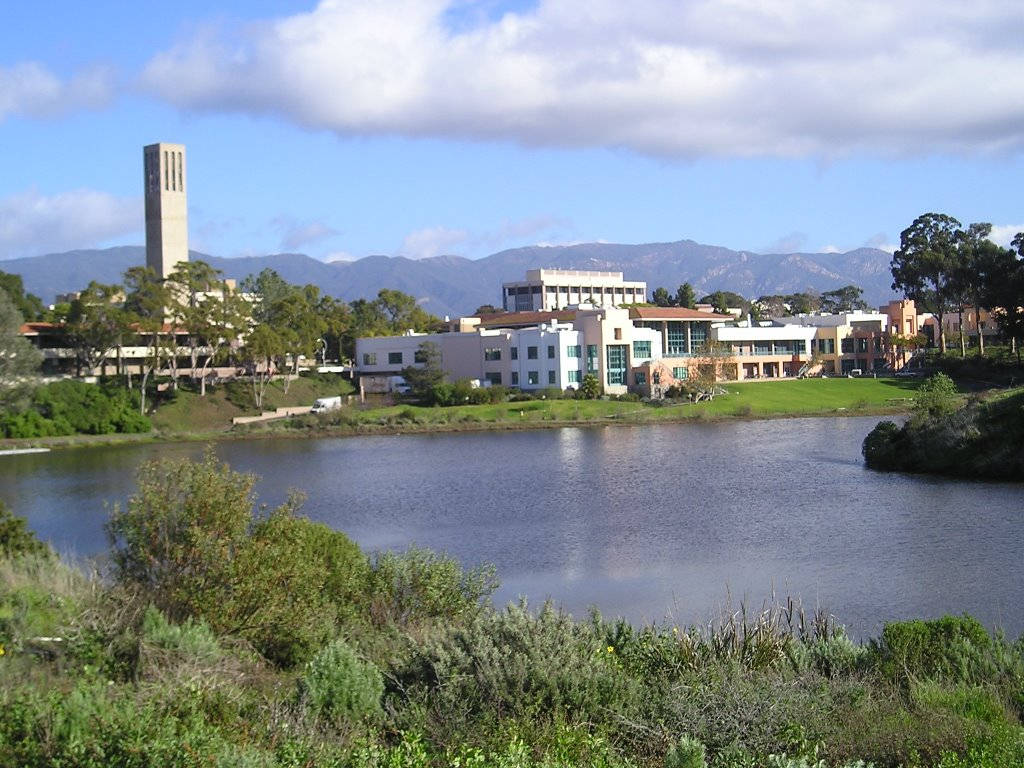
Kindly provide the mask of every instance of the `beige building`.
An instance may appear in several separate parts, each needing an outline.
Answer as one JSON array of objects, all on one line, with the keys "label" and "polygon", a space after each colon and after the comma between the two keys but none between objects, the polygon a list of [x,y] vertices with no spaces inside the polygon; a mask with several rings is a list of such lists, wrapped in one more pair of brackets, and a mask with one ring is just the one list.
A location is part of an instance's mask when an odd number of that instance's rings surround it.
[{"label": "beige building", "polygon": [[168,277],[179,262],[188,261],[188,243],[185,148],[182,144],[158,143],[144,147],[144,181],[146,237],[146,264],[163,278]]},{"label": "beige building", "polygon": [[646,283],[642,281],[624,281],[622,272],[545,269],[535,269],[527,271],[525,280],[502,283],[503,308],[508,312],[541,311],[557,310],[584,304],[590,304],[596,307],[614,307],[646,301]]}]

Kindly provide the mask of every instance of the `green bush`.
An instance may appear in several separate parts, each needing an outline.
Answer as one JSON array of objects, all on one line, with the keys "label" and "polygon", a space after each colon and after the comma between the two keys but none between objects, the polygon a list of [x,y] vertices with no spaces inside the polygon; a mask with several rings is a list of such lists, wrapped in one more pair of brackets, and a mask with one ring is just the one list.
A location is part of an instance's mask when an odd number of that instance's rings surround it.
[{"label": "green bush", "polygon": [[221,650],[216,638],[208,626],[203,622],[196,622],[189,618],[179,625],[170,623],[162,613],[153,606],[148,606],[144,614],[141,629],[141,639],[144,644],[163,650],[179,654],[201,661],[212,661],[221,656]]},{"label": "green bush", "polygon": [[671,746],[665,756],[664,762],[665,768],[706,768],[706,751],[704,745],[700,741],[683,735],[676,743]]},{"label": "green bush", "polygon": [[865,438],[862,444],[862,454],[868,467],[874,469],[898,469],[901,452],[899,448],[899,442],[903,433],[900,427],[893,422],[887,420],[878,423]]},{"label": "green bush", "polygon": [[873,642],[871,648],[877,663],[888,678],[906,682],[911,679],[944,679],[960,683],[980,682],[988,678],[992,670],[990,651],[993,644],[992,639],[983,626],[974,618],[966,615],[960,617],[948,616],[933,620],[917,620],[887,623],[879,640]]},{"label": "green bush", "polygon": [[384,686],[381,674],[375,665],[361,659],[342,639],[335,639],[320,650],[306,665],[299,683],[300,697],[314,714],[325,717],[335,722],[370,717],[379,713]]},{"label": "green bush", "polygon": [[10,558],[25,555],[48,556],[52,552],[46,543],[39,541],[34,532],[27,527],[27,522],[24,518],[14,515],[0,500],[0,557]]},{"label": "green bush", "polygon": [[378,626],[391,625],[406,626],[439,619],[451,620],[470,617],[479,612],[482,602],[492,594],[498,585],[493,565],[466,570],[452,557],[416,547],[411,547],[403,553],[383,552],[374,557],[367,578],[366,594],[370,602],[370,615]]},{"label": "green bush", "polygon": [[915,412],[920,416],[934,418],[948,413],[956,408],[957,398],[957,388],[952,379],[944,373],[937,373],[927,378],[917,390],[914,396],[914,404]]},{"label": "green bush", "polygon": [[0,417],[0,433],[10,438],[28,438],[58,435],[83,434],[140,433],[149,431],[151,427],[149,420],[139,413],[137,395],[113,383],[91,384],[78,380],[61,380],[35,389],[29,409]]}]

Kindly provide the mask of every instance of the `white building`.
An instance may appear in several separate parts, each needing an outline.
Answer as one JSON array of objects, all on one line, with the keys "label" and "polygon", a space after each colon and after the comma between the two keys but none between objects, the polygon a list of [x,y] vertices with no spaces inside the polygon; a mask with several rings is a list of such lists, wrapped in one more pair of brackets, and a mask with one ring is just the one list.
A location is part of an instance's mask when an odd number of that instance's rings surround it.
[{"label": "white building", "polygon": [[527,271],[525,280],[502,283],[503,308],[509,312],[536,311],[550,311],[589,303],[597,307],[614,307],[646,301],[647,284],[642,281],[624,281],[622,272],[548,269],[535,269]]}]

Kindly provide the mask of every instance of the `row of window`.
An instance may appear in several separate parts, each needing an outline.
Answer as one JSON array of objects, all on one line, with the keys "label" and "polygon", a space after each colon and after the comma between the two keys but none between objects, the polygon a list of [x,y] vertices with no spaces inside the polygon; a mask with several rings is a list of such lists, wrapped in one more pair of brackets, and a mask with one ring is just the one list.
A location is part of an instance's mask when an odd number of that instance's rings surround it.
[{"label": "row of window", "polygon": [[[489,372],[485,374],[485,379],[493,385],[501,385],[503,382],[502,372]],[[540,385],[540,371],[527,371],[526,382],[527,385]],[[567,371],[568,382],[578,384],[581,382],[581,372],[578,370]],[[548,385],[557,386],[558,383],[556,371],[552,370],[547,372],[547,381]],[[520,377],[518,371],[512,371],[510,375],[510,386],[520,386]]]},{"label": "row of window", "polygon": [[[404,352],[388,352],[388,365],[403,365],[405,358]],[[373,366],[377,365],[377,353],[364,353],[362,360],[364,366]],[[413,354],[413,362],[418,363],[426,363],[426,355],[417,349]]]},{"label": "row of window", "polygon": [[[500,361],[502,358],[502,348],[492,347],[484,349],[484,361]],[[570,358],[580,358],[580,345],[571,345],[567,347],[567,356]],[[538,359],[539,346],[527,346],[527,359]],[[546,353],[548,359],[555,359],[557,356],[557,346],[548,344]],[[509,350],[509,356],[511,360],[518,360],[518,348],[513,346]]]}]

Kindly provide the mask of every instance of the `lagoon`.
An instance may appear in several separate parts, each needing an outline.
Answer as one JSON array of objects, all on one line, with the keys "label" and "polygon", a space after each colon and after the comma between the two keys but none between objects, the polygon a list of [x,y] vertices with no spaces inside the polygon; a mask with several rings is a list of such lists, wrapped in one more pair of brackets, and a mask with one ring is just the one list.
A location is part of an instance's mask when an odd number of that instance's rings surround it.
[{"label": "lagoon", "polygon": [[[304,514],[344,531],[367,549],[401,549],[413,544],[447,551],[466,564],[494,562],[502,585],[495,598],[499,604],[526,595],[534,605],[549,597],[579,617],[594,605],[607,616],[621,615],[635,622],[670,620],[685,624],[707,622],[728,600],[735,609],[744,598],[755,609],[771,593],[800,597],[807,608],[825,607],[860,638],[877,634],[886,620],[967,612],[1015,637],[1024,630],[1024,541],[1020,534],[1024,508],[1022,485],[878,473],[863,468],[860,443],[877,421],[876,416],[554,429],[536,431],[310,439],[281,438],[217,443],[214,450],[235,469],[260,474],[260,501],[279,504],[293,488],[307,493]],[[135,467],[150,457],[200,456],[202,444],[174,443],[83,448],[42,454],[0,457],[0,497],[63,554],[89,556],[103,552],[107,504],[123,503],[133,490]]]}]

